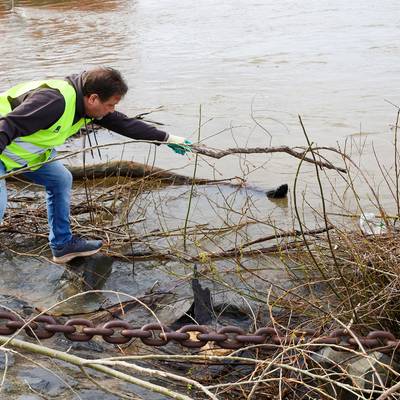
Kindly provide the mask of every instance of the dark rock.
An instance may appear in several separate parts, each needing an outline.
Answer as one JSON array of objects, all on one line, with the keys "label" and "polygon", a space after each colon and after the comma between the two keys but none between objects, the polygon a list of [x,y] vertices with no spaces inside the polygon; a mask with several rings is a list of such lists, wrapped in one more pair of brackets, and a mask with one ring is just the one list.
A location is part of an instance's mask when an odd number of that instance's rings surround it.
[{"label": "dark rock", "polygon": [[288,185],[286,184],[282,184],[284,185],[280,185],[278,188],[271,190],[267,191],[266,194],[269,199],[277,199],[284,198],[287,196],[288,190]]},{"label": "dark rock", "polygon": [[[59,395],[65,391],[67,387],[58,377],[43,369],[34,367],[30,369],[24,369],[18,372],[18,377],[19,379],[33,389],[41,393],[51,396],[55,396]],[[68,382],[69,385],[71,385],[71,379],[64,376],[61,378]]]},{"label": "dark rock", "polygon": [[27,316],[32,314],[34,308],[25,301],[18,298],[14,296],[1,294],[0,297],[0,310],[3,311],[9,311],[9,308],[10,309]]},{"label": "dark rock", "polygon": [[107,279],[111,275],[112,270],[113,258],[99,254],[91,257],[85,265],[82,278],[85,286],[85,290],[101,289],[104,285]]},{"label": "dark rock", "polygon": [[93,341],[85,342],[73,342],[71,345],[72,349],[76,350],[80,350],[93,351],[99,353],[103,353],[105,350],[103,346],[97,342]]},{"label": "dark rock", "polygon": [[58,347],[64,351],[70,348],[76,351],[81,351],[85,353],[85,357],[90,358],[98,358],[94,355],[91,356],[91,352],[101,353],[105,353],[105,348],[101,344],[94,340],[91,340],[87,342],[73,342],[61,336],[55,339]]},{"label": "dark rock", "polygon": [[197,323],[201,325],[210,323],[213,318],[213,312],[211,295],[209,287],[203,288],[199,282],[198,277],[197,267],[195,264],[194,269],[194,275],[192,281],[192,286],[194,298],[193,305],[193,316]]},{"label": "dark rock", "polygon": [[81,290],[101,289],[112,271],[113,258],[100,254],[96,254],[89,257],[80,257],[76,258],[69,263],[61,279],[74,281],[76,285],[78,280],[81,287]]},{"label": "dark rock", "polygon": [[120,397],[98,390],[83,390],[76,393],[78,394],[78,395],[81,400],[94,400],[92,399],[101,400],[118,400],[121,398]]},{"label": "dark rock", "polygon": [[127,383],[120,387],[122,388],[123,393],[127,394],[136,395],[138,399],[139,398],[149,400],[166,400],[170,398],[167,396],[144,389],[136,385],[129,383]]}]

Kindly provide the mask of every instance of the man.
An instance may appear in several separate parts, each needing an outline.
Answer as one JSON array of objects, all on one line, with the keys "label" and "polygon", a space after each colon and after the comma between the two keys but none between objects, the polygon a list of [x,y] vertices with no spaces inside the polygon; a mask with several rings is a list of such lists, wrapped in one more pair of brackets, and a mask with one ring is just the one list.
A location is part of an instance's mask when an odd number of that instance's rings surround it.
[{"label": "man", "polygon": [[[72,234],[70,224],[70,203],[72,184],[72,175],[60,161],[47,162],[56,156],[55,146],[61,145],[71,136],[92,121],[101,126],[132,139],[165,142],[177,153],[182,154],[190,150],[191,142],[182,137],[169,134],[143,122],[115,111],[115,107],[127,92],[128,88],[120,73],[114,68],[98,67],[79,74],[72,75],[63,80],[51,80],[35,81],[19,84],[0,95],[0,176],[23,167],[30,167],[22,174],[35,183],[45,187],[47,194],[47,208],[49,228],[49,240],[54,262],[65,263],[76,257],[92,255],[100,250],[102,242],[98,240],[86,240]],[[6,179],[0,179],[0,222],[3,218],[7,202]]]}]

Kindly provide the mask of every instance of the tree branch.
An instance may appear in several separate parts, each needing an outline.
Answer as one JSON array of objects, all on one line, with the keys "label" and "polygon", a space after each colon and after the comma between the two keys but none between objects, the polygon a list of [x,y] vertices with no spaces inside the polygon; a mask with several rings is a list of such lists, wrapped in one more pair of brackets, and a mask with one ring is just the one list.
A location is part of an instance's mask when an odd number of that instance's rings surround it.
[{"label": "tree branch", "polygon": [[[304,157],[306,150],[304,147],[304,151],[297,151],[287,146],[270,147],[240,148],[240,147],[221,150],[201,145],[194,144],[192,147],[193,152],[199,154],[214,158],[219,159],[228,155],[237,154],[262,154],[283,152],[301,160],[329,169],[333,169],[339,172],[347,173],[347,169],[334,166],[333,164],[328,161],[324,162],[324,161],[315,160],[312,158]],[[318,148],[314,148],[313,151],[318,150],[327,150],[343,155],[337,149],[329,147],[322,147]],[[301,146],[299,149],[303,149]]]}]

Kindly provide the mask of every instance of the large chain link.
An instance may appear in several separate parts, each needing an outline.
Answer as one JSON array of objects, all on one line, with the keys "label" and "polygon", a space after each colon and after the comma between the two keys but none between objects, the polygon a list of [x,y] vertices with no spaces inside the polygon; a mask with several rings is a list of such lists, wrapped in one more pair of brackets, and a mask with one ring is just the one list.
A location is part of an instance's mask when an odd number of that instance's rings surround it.
[{"label": "large chain link", "polygon": [[80,318],[71,319],[62,324],[58,323],[52,316],[40,315],[29,321],[25,321],[16,314],[8,311],[0,311],[0,335],[12,335],[19,330],[24,330],[27,335],[41,339],[47,339],[52,337],[57,333],[63,333],[66,338],[72,341],[90,341],[95,336],[100,336],[105,341],[112,344],[126,344],[135,339],[139,339],[147,346],[163,346],[173,341],[187,348],[200,348],[211,342],[217,347],[234,350],[253,345],[262,345],[264,349],[275,350],[280,347],[295,344],[310,344],[314,346],[335,345],[345,349],[357,349],[361,346],[365,349],[376,349],[382,352],[400,352],[400,340],[388,331],[372,331],[365,337],[355,336],[346,330],[341,329],[335,330],[329,334],[319,335],[318,331],[308,329],[289,332],[285,334],[275,327],[263,327],[250,334],[235,326],[226,326],[216,330],[204,325],[186,325],[175,331],[168,327],[158,323],[147,324],[141,327],[135,327],[127,321],[117,320],[110,321],[95,327],[92,321]]}]

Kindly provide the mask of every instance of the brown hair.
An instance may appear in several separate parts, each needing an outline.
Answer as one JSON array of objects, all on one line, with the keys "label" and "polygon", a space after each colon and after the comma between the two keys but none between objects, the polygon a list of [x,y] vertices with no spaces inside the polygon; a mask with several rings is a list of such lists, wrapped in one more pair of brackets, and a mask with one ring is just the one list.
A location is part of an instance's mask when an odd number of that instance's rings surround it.
[{"label": "brown hair", "polygon": [[89,96],[96,93],[103,102],[116,95],[123,96],[127,93],[128,87],[120,72],[110,67],[97,67],[83,73],[83,96]]}]

